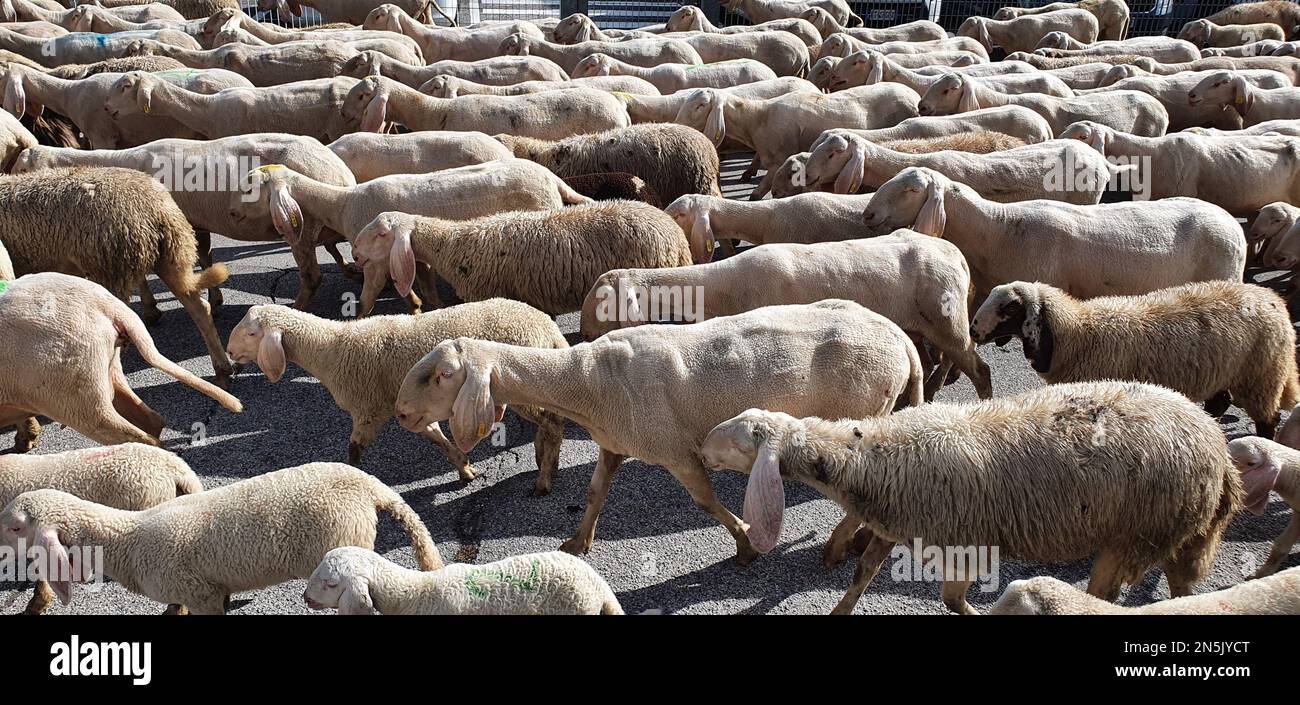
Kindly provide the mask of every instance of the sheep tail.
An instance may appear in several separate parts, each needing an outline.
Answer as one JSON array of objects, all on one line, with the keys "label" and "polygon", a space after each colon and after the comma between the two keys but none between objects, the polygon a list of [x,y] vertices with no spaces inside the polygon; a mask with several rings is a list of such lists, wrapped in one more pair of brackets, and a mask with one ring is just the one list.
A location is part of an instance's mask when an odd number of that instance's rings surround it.
[{"label": "sheep tail", "polygon": [[907,343],[906,348],[908,355],[910,369],[908,383],[906,390],[906,405],[896,405],[896,409],[902,406],[918,407],[924,403],[925,372],[915,345],[905,335],[904,339]]},{"label": "sheep tail", "polygon": [[801,60],[801,64],[796,73],[796,77],[803,78],[808,78],[811,68],[810,63],[810,59],[808,56],[804,56]]},{"label": "sheep tail", "polygon": [[376,478],[371,477],[373,490],[377,499],[376,508],[389,513],[408,534],[414,551],[417,563],[422,571],[431,571],[441,569],[444,564],[428,529],[415,511],[404,501],[400,495]]},{"label": "sheep tail", "polygon": [[223,263],[215,263],[207,269],[200,271],[195,278],[196,288],[199,290],[215,288],[225,282],[229,276],[229,272],[227,266]]},{"label": "sheep tail", "polygon": [[563,205],[576,205],[594,203],[593,199],[581,194],[561,179],[556,178],[559,182],[557,186]]},{"label": "sheep tail", "polygon": [[213,399],[232,412],[242,412],[242,404],[236,397],[197,376],[168,359],[159,352],[141,320],[123,303],[113,298],[112,303],[118,304],[108,312],[120,336],[125,336],[135,347],[143,360],[152,367],[165,373],[198,392]]},{"label": "sheep tail", "polygon": [[175,481],[176,487],[176,496],[183,496],[202,492],[204,488],[201,482],[195,474],[191,471],[185,470],[178,475]]},{"label": "sheep tail", "polygon": [[602,586],[605,594],[603,598],[600,613],[602,615],[624,615],[625,613],[612,590],[607,584],[603,584]]}]

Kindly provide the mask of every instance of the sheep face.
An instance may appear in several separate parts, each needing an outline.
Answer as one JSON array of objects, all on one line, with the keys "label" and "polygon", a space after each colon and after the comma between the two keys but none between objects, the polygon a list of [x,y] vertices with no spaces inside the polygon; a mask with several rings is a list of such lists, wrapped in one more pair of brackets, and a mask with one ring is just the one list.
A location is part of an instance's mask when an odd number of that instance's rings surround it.
[{"label": "sheep face", "polygon": [[528,56],[530,51],[530,39],[521,33],[515,33],[503,40],[498,49],[498,54],[504,56],[509,55]]},{"label": "sheep face", "polygon": [[1071,139],[1083,142],[1104,156],[1106,152],[1106,146],[1108,141],[1107,128],[1094,122],[1088,121],[1081,121],[1069,125],[1057,138],[1062,139]]},{"label": "sheep face", "polygon": [[716,240],[711,221],[710,210],[700,196],[689,194],[678,198],[665,209],[665,213],[674,219],[685,235],[691,249],[693,262],[699,264],[711,262]]},{"label": "sheep face", "polygon": [[444,75],[439,75],[427,81],[419,87],[420,92],[435,98],[454,98],[458,96],[458,91],[455,85],[456,79],[450,76]]},{"label": "sheep face", "polygon": [[591,40],[591,34],[590,19],[579,13],[574,13],[564,18],[554,27],[553,34],[555,42],[561,44],[574,44]]},{"label": "sheep face", "polygon": [[828,12],[819,7],[811,7],[800,13],[799,18],[809,22],[824,36],[827,36],[835,31],[837,24]]},{"label": "sheep face", "polygon": [[272,326],[264,325],[260,318],[266,306],[253,306],[232,331],[228,340],[227,352],[233,361],[242,365],[255,362],[271,382],[276,382],[282,377],[286,366],[286,359],[282,341],[282,331]]},{"label": "sheep face", "polygon": [[1247,437],[1234,440],[1228,443],[1228,451],[1233,463],[1241,475],[1242,485],[1246,495],[1244,503],[1246,509],[1257,515],[1262,515],[1269,500],[1269,495],[1280,474],[1281,463],[1272,449],[1280,447],[1272,441],[1257,437]]},{"label": "sheep face", "polygon": [[115,119],[120,115],[131,115],[138,112],[148,114],[152,108],[151,94],[154,78],[138,72],[131,72],[123,75],[110,89],[109,94],[105,101],[105,110],[109,116]]},{"label": "sheep face", "polygon": [[712,141],[715,146],[720,145],[725,137],[725,108],[726,98],[724,94],[714,89],[697,89],[692,91],[679,110],[674,122],[691,127],[702,133]]},{"label": "sheep face", "polygon": [[972,339],[979,343],[1002,341],[1010,337],[1020,337],[1023,342],[1024,355],[1032,364],[1033,369],[1041,373],[1046,373],[1050,370],[1054,348],[1054,340],[1041,293],[1041,285],[1022,282],[1016,282],[995,287],[972,319],[971,330]]},{"label": "sheep face", "polygon": [[448,420],[454,439],[465,453],[490,432],[492,424],[501,420],[505,406],[494,404],[490,388],[492,365],[481,357],[470,338],[442,342],[410,369],[403,381],[395,407],[395,416],[401,426],[414,432],[421,432],[439,421]]},{"label": "sheep face", "polygon": [[854,52],[854,45],[849,36],[843,33],[836,32],[825,39],[819,49],[819,56],[824,57],[838,57],[843,58],[848,56]]},{"label": "sheep face", "polygon": [[341,67],[339,75],[360,79],[369,76],[377,76],[382,74],[383,57],[378,51],[366,50],[351,58]]},{"label": "sheep face", "polygon": [[876,230],[887,227],[891,230],[901,228],[909,228],[925,234],[941,236],[946,225],[943,207],[943,191],[946,186],[946,179],[932,170],[910,166],[882,185],[874,194],[868,208],[864,212],[864,222],[869,228]]},{"label": "sheep face", "polygon": [[968,88],[963,78],[955,74],[947,74],[930,86],[918,104],[918,111],[921,116],[941,116],[970,111],[979,107],[969,107]]},{"label": "sheep face", "polygon": [[818,60],[813,66],[809,74],[808,80],[821,90],[826,91],[834,77],[835,70],[842,59],[838,57],[825,56]]},{"label": "sheep face", "polygon": [[[1295,222],[1290,210],[1289,204],[1282,202],[1276,202],[1261,209],[1257,215],[1247,236],[1247,241],[1253,244],[1270,240],[1286,232]],[[19,163],[23,160],[20,154]]]},{"label": "sheep face", "polygon": [[235,8],[226,7],[221,9],[214,13],[204,22],[201,32],[205,41],[210,43],[215,34],[223,29],[233,21],[238,24],[242,12]]},{"label": "sheep face", "polygon": [[1177,35],[1177,39],[1188,41],[1200,48],[1205,47],[1209,40],[1211,24],[1206,20],[1200,19],[1186,23]]},{"label": "sheep face", "polygon": [[767,553],[775,547],[781,531],[785,499],[780,458],[781,448],[787,437],[797,432],[800,422],[787,414],[750,409],[712,429],[701,445],[700,456],[706,466],[714,469],[725,468],[748,474],[742,517],[749,527],[746,533],[753,547],[761,553]]},{"label": "sheep face", "polygon": [[382,4],[370,11],[363,22],[362,29],[369,30],[389,31],[401,33],[402,28],[400,18],[401,10],[394,4]]},{"label": "sheep face", "polygon": [[1034,49],[1044,48],[1065,49],[1071,49],[1070,37],[1065,32],[1059,31],[1052,31],[1043,36]]},{"label": "sheep face", "polygon": [[[47,581],[64,604],[70,603],[72,598],[72,580],[80,576],[74,576],[72,566],[61,530],[65,513],[60,511],[66,504],[65,499],[73,499],[70,495],[54,490],[37,490],[19,495],[0,513],[0,530],[3,534],[3,543],[18,549],[20,540],[26,548],[40,547],[46,556],[45,560],[35,562],[37,576]],[[54,575],[45,574],[50,569],[54,569]]]},{"label": "sheep face", "polygon": [[771,193],[773,198],[783,198],[803,193],[808,190],[814,190],[815,186],[808,175],[807,168],[811,154],[807,151],[798,154],[792,155],[772,174]]},{"label": "sheep face", "polygon": [[833,185],[833,192],[840,194],[855,194],[862,185],[866,160],[866,147],[859,138],[840,132],[829,132],[820,139],[807,158],[805,178],[809,190],[822,190]]},{"label": "sheep face", "polygon": [[356,547],[339,547],[328,552],[309,578],[303,594],[304,601],[310,609],[317,610],[336,608],[344,615],[375,614],[375,610],[369,593],[369,582],[374,578],[374,559],[378,557],[370,551]]},{"label": "sheep face", "polygon": [[390,212],[380,214],[357,235],[354,244],[354,257],[359,265],[364,267],[370,261],[387,259],[391,276],[398,291],[405,297],[410,292],[414,281],[416,262],[411,243],[411,234],[414,228],[414,219],[406,214]]},{"label": "sheep face", "polygon": [[1245,78],[1229,71],[1217,71],[1208,76],[1188,92],[1188,105],[1194,106],[1204,103],[1212,105],[1233,105],[1243,117],[1253,103],[1253,96]]},{"label": "sheep face", "polygon": [[340,107],[342,114],[347,121],[359,123],[359,131],[382,133],[387,117],[388,91],[384,88],[378,77],[370,76],[358,82],[349,92]]},{"label": "sheep face", "polygon": [[[1048,577],[1037,577],[1029,580],[1018,580],[1012,581],[990,610],[990,614],[997,615],[1037,615],[1046,613],[1040,598],[1040,591],[1044,589],[1052,590],[1058,588],[1051,583],[1060,583],[1056,579]],[[1070,586],[1061,583],[1065,588]]]},{"label": "sheep face", "polygon": [[874,53],[860,52],[855,52],[842,60],[835,66],[828,83],[827,88],[832,92],[846,89],[852,86],[874,84],[883,81],[883,66],[882,56]]},{"label": "sheep face", "polygon": [[682,6],[672,13],[665,24],[666,32],[699,31],[703,31],[704,27],[703,22],[704,16],[698,7],[692,6]]},{"label": "sheep face", "polygon": [[597,76],[602,75],[610,75],[610,70],[605,55],[597,53],[588,56],[579,61],[571,73],[572,78],[580,78]]}]

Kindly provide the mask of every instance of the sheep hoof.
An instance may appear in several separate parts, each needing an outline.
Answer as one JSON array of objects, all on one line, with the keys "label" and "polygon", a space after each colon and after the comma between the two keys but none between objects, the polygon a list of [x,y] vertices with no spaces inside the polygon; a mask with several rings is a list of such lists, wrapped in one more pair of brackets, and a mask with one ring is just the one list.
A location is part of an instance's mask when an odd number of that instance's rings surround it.
[{"label": "sheep hoof", "polygon": [[751,564],[759,555],[757,551],[747,544],[743,545],[738,545],[737,552],[735,557],[737,564],[743,567]]},{"label": "sheep hoof", "polygon": [[189,610],[183,605],[177,604],[169,604],[162,615],[167,616],[181,616],[189,614]]},{"label": "sheep hoof", "polygon": [[529,492],[529,496],[536,497],[548,496],[551,492],[551,486],[535,485]]},{"label": "sheep hoof", "polygon": [[214,289],[209,291],[208,301],[210,309],[216,309],[222,306],[224,302],[224,298],[220,291]]},{"label": "sheep hoof", "polygon": [[471,467],[466,466],[462,468],[458,469],[458,474],[461,481],[466,484],[471,483],[476,477],[476,475]]},{"label": "sheep hoof", "polygon": [[230,368],[216,370],[216,373],[214,383],[220,388],[224,390],[229,391],[231,387],[231,378],[234,370]]},{"label": "sheep hoof", "polygon": [[830,569],[835,567],[847,557],[847,547],[842,544],[836,545],[828,542],[825,547],[823,553],[823,562],[826,568]]},{"label": "sheep hoof", "polygon": [[161,312],[155,308],[143,309],[140,317],[147,326],[152,326],[157,324],[161,317]]},{"label": "sheep hoof", "polygon": [[574,555],[584,555],[588,553],[591,545],[590,541],[586,541],[575,536],[562,543],[560,547],[560,551]]}]

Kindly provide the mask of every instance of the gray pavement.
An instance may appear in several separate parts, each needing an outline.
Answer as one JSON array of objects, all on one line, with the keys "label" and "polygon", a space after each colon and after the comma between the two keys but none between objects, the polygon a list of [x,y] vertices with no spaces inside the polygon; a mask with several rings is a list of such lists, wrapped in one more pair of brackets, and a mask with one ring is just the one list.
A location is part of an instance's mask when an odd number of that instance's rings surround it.
[{"label": "gray pavement", "polygon": [[[842,511],[807,486],[788,484],[785,528],[779,548],[744,568],[733,562],[734,542],[721,526],[695,507],[684,490],[661,468],[630,460],[616,474],[588,560],[610,583],[629,613],[748,614],[829,612],[851,581],[852,560],[829,571],[821,565],[821,549]],[[397,489],[424,519],[445,559],[485,562],[523,553],[556,549],[577,527],[585,504],[585,491],[598,450],[582,428],[569,423],[553,492],[544,498],[527,495],[535,476],[531,426],[508,412],[506,446],[498,448],[485,441],[469,455],[480,477],[465,487],[434,444],[391,423],[364,455],[363,468]],[[236,415],[148,367],[131,351],[123,356],[130,380],[142,398],[166,418],[163,446],[180,454],[210,487],[311,461],[344,461],[351,422],[317,381],[292,364],[281,381],[273,386],[252,365],[234,378],[232,390],[244,402],[245,412]],[[286,246],[275,243],[242,243],[214,236],[215,258],[228,264],[233,274],[223,288],[226,304],[214,315],[223,341],[251,304],[293,303],[298,275]],[[1275,496],[1263,518],[1244,514],[1232,524],[1211,574],[1197,590],[1209,591],[1237,584],[1266,558],[1269,545],[1289,520],[1290,510]],[[944,613],[937,584],[893,579],[891,558],[858,604],[857,614]],[[195,328],[178,304],[153,281],[164,316],[151,332],[162,353],[209,379],[213,372]],[[72,605],[53,607],[53,614],[157,614],[165,607],[113,584],[80,591]],[[1082,586],[1087,577],[1087,562],[1043,565],[1002,559],[995,590],[972,589],[968,598],[977,609],[986,610],[1009,581],[1046,573]],[[979,351],[992,368],[995,394],[1006,395],[1041,386],[1015,341],[1002,348],[986,345]],[[232,614],[310,613],[301,602],[302,580],[233,597]],[[323,250],[319,253],[325,278],[311,311],[337,319],[360,286],[344,278]],[[47,423],[36,453],[49,453],[94,445],[76,432]],[[414,566],[406,536],[385,516],[377,548],[391,559]],[[1158,570],[1125,592],[1122,602],[1136,605],[1168,597],[1167,584]],[[740,513],[745,476],[726,472],[713,475],[713,484],[724,504]],[[748,159],[726,161],[726,194],[741,198],[750,188],[737,179]],[[0,583],[0,613],[18,612],[31,594]],[[965,378],[939,392],[938,401],[975,400],[974,390]],[[400,314],[403,310],[390,287],[376,312]],[[560,327],[577,343],[577,315],[561,316]],[[1223,424],[1230,437],[1249,431],[1249,419]],[[12,445],[12,428],[0,434],[0,449]],[[1300,565],[1300,555],[1292,555],[1287,566]],[[207,438],[195,441],[200,427]]]}]

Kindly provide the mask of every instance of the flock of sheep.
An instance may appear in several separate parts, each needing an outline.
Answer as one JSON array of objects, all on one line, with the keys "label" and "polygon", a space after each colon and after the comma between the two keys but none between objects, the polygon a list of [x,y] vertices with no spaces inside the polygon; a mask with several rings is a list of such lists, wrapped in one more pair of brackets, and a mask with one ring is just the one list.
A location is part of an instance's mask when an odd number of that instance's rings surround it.
[{"label": "flock of sheep", "polygon": [[[1130,38],[1124,0],[1086,0],[969,18],[953,37],[929,20],[868,30],[843,0],[728,0],[754,24],[719,29],[691,5],[642,30],[601,30],[587,17],[436,27],[437,2],[353,0],[265,3],[285,15],[313,6],[329,24],[297,31],[253,20],[231,0],[100,1],[67,9],[49,0],[0,0],[0,332],[0,426],[16,426],[14,453],[0,457],[2,543],[37,554],[34,614],[91,576],[70,557],[82,546],[103,548],[97,573],[178,613],[224,613],[233,594],[307,577],[306,605],[349,613],[623,613],[614,592],[585,561],[614,472],[629,456],[665,468],[733,538],[741,565],[779,545],[788,479],[807,483],[845,509],[823,552],[828,566],[860,553],[857,573],[835,612],[849,614],[896,544],[994,547],[1006,558],[1046,562],[1092,559],[1087,594],[1050,577],[1011,583],[993,613],[1300,613],[1300,567],[1282,571],[1300,528],[1300,424],[1281,425],[1282,413],[1300,402],[1295,331],[1283,297],[1243,280],[1247,264],[1300,267],[1300,110],[1300,5],[1276,1],[1239,4],[1168,37]],[[509,409],[536,425],[537,495],[550,493],[568,419],[600,446],[580,527],[556,552],[521,555],[486,565],[444,564],[426,526],[397,492],[355,466],[389,419],[435,442],[465,482],[476,476],[467,456]],[[314,376],[352,420],[346,463],[312,462],[208,490],[180,458],[156,446],[165,421],[130,388],[119,355],[128,344],[149,364],[236,413],[243,404],[227,391],[234,364],[254,363],[274,383],[291,362]],[[211,257],[211,233],[249,242],[288,242],[300,276],[295,306],[253,305],[223,343],[211,318],[229,270]],[[1293,508],[1291,522],[1252,581],[1193,597],[1234,514],[1263,511],[1273,490]],[[146,327],[161,315],[146,280],[151,272],[177,297],[211,355],[212,383],[159,354]],[[1045,388],[998,399],[976,344],[1017,339]],[[356,320],[328,320],[306,312],[321,281],[319,245],[361,286]],[[721,197],[718,152],[754,152],[747,177],[765,172],[748,202]],[[374,553],[378,512],[390,513],[410,538],[418,572]],[[1138,608],[1115,607],[1120,588],[1161,567],[1173,599]],[[102,447],[38,455],[39,415],[73,428]],[[708,477],[717,468],[748,474],[742,518],[719,502]],[[964,597],[976,575],[945,571],[940,597],[953,612],[976,613]],[[1217,420],[1233,404],[1247,412],[1257,435],[1228,442]],[[413,315],[370,315],[390,281]],[[944,404],[943,387],[967,375],[981,402]],[[575,311],[586,343],[570,346],[554,318]],[[1104,197],[1127,178],[1144,185],[1131,201]],[[241,172],[214,184],[216,164]]]}]

